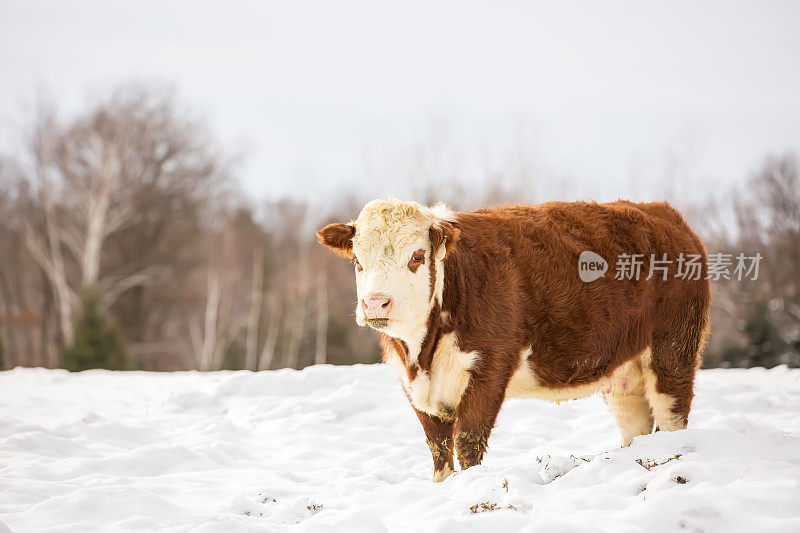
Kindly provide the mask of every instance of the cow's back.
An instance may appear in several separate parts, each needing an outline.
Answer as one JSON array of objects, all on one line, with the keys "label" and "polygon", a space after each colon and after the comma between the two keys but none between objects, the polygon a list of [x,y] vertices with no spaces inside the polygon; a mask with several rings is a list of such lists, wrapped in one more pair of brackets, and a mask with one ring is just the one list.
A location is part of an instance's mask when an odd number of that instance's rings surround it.
[{"label": "cow's back", "polygon": [[[706,280],[684,280],[676,278],[678,256],[699,255],[705,263],[705,251],[680,214],[666,203],[637,204],[622,201],[607,204],[554,202],[533,206],[505,207],[458,214],[457,224],[461,232],[459,268],[472,271],[473,285],[485,284],[484,295],[500,291],[499,295],[489,297],[492,304],[485,307],[487,314],[495,315],[506,305],[509,317],[481,316],[479,323],[502,324],[504,328],[503,343],[525,352],[540,384],[545,387],[573,387],[594,382],[641,354],[651,343],[661,317],[660,302],[667,297],[679,306],[683,300],[708,307],[708,284]],[[608,270],[603,277],[590,282],[580,281],[578,259],[583,251],[595,252],[608,262]],[[618,261],[625,261],[625,255],[643,260],[638,279],[616,279]],[[662,280],[660,271],[648,280],[651,255],[662,260],[664,253],[669,261],[666,281]],[[457,324],[457,334],[469,343],[477,338],[469,332],[477,326],[474,320]],[[474,342],[468,348],[486,352],[487,347]],[[479,278],[488,272],[498,273],[484,280]]]}]

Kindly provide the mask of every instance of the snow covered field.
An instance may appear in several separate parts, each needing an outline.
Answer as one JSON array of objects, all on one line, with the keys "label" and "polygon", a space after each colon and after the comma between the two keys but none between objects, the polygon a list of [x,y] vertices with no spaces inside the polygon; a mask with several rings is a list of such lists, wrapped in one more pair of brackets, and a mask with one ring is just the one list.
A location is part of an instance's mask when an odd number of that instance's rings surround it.
[{"label": "snow covered field", "polygon": [[28,532],[37,531],[421,531],[671,531],[800,531],[800,370],[702,370],[689,430],[638,437],[630,448],[619,449],[613,420],[598,397],[556,405],[533,400],[509,400],[502,411],[484,464],[434,485],[430,456],[420,425],[404,398],[392,370],[382,365],[346,367],[319,366],[297,371],[154,374],[93,371],[77,374],[41,369],[21,369],[0,373],[0,531]]}]

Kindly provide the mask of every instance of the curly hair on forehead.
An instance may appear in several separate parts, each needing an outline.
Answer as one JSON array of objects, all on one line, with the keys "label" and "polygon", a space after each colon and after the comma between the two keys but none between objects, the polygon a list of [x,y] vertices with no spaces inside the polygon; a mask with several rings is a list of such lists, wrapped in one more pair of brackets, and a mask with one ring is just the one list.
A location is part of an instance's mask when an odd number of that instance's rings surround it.
[{"label": "curly hair on forehead", "polygon": [[388,223],[404,221],[410,219],[422,223],[430,223],[434,217],[429,208],[413,201],[403,201],[390,197],[385,200],[380,199],[374,200],[366,204],[359,215],[357,220],[370,220],[381,219]]}]

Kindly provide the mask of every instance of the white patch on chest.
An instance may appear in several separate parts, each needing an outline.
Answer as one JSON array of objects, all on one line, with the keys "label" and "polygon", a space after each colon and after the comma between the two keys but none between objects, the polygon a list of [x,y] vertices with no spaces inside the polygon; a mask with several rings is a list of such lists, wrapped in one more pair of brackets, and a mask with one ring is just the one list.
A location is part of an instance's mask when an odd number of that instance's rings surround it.
[{"label": "white patch on chest", "polygon": [[385,362],[394,368],[398,375],[404,390],[408,391],[409,387],[408,375],[400,355],[391,347],[389,347],[386,352],[385,357]]},{"label": "white patch on chest", "polygon": [[532,352],[530,347],[520,353],[520,364],[512,376],[506,389],[506,398],[534,398],[557,402],[584,398],[592,395],[599,391],[609,388],[624,379],[635,370],[633,366],[635,361],[628,362],[620,366],[610,375],[594,382],[573,387],[553,388],[542,386],[527,361]]},{"label": "white patch on chest", "polygon": [[457,345],[455,333],[450,332],[442,336],[433,354],[430,371],[426,372],[420,371],[416,377],[407,387],[407,391],[415,408],[432,415],[439,415],[451,413],[456,409],[469,382],[470,376],[469,371],[473,366],[478,355],[477,351],[467,353],[460,351]]}]

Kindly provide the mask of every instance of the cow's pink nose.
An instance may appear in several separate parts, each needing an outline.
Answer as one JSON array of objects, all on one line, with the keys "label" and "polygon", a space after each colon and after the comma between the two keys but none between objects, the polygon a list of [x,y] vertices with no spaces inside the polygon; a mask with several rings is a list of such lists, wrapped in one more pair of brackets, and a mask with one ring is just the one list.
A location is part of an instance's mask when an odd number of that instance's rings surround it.
[{"label": "cow's pink nose", "polygon": [[370,297],[362,300],[361,304],[367,319],[382,318],[388,318],[393,302],[391,298],[385,297]]}]

